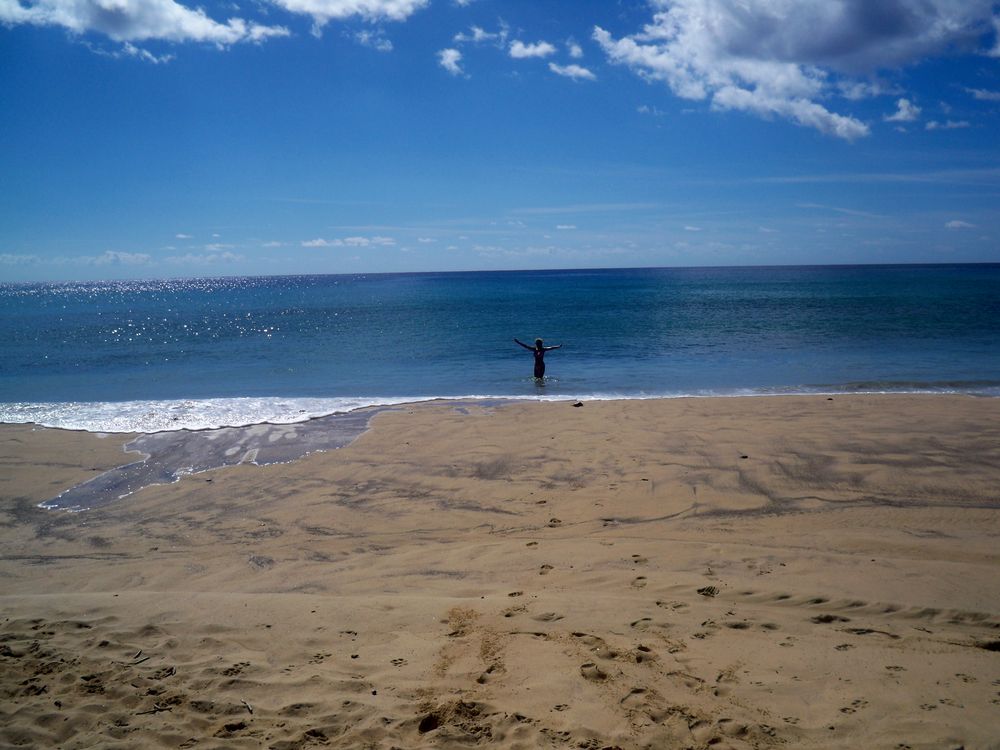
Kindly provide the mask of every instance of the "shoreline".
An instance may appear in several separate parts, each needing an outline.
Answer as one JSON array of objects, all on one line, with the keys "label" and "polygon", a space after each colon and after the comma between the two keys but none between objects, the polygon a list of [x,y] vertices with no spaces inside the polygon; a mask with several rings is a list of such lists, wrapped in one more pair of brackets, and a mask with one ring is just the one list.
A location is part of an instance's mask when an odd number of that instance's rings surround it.
[{"label": "shoreline", "polygon": [[305,746],[462,747],[487,741],[502,748],[704,746],[730,749],[991,746],[1000,730],[1000,546],[1000,400],[954,396],[827,396],[567,403],[415,404],[379,413],[361,435],[342,448],[268,466],[235,465],[144,488],[125,500],[78,514],[48,513],[33,504],[54,488],[73,484],[122,461],[120,440],[77,432],[0,425],[0,577],[4,578],[0,690],[5,691],[1,743],[60,747],[218,744],[286,750]]},{"label": "shoreline", "polygon": [[[658,394],[553,394],[351,397],[229,397],[193,399],[77,402],[0,402],[0,425],[35,425],[42,428],[110,435],[151,434],[178,432],[196,433],[220,429],[304,424],[315,420],[355,413],[370,409],[405,407],[418,404],[463,402],[482,403],[554,402],[571,401],[595,402],[675,400],[679,399],[877,396],[965,396],[977,398],[1000,398],[1000,382],[983,381],[976,386],[957,387],[951,382],[933,386],[868,389],[847,385],[835,386],[728,389],[724,391],[685,392]],[[217,405],[224,412],[232,411],[234,403],[258,406],[264,402],[276,405],[270,407],[270,416],[250,416],[248,412],[241,417],[206,422],[203,412]],[[100,421],[108,411],[118,414],[114,423]],[[179,406],[195,412],[183,412],[178,416]],[[313,406],[313,409],[298,409],[299,404]],[[316,402],[325,402],[325,407],[315,407]],[[299,412],[292,416],[289,409]]]}]

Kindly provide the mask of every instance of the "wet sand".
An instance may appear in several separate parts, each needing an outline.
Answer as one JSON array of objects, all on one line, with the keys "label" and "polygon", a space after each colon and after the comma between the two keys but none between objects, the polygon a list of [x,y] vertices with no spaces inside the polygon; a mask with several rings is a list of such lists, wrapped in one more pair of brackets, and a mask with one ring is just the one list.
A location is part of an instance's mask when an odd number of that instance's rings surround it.
[{"label": "wet sand", "polygon": [[244,464],[191,475],[79,514],[35,507],[105,470],[137,460],[121,448],[131,438],[8,426],[0,428],[0,747],[195,747],[199,748],[462,747],[964,748],[998,747],[1000,718],[1000,399],[936,396],[803,397],[483,405],[422,404],[376,415],[370,430],[346,447],[263,468]]}]

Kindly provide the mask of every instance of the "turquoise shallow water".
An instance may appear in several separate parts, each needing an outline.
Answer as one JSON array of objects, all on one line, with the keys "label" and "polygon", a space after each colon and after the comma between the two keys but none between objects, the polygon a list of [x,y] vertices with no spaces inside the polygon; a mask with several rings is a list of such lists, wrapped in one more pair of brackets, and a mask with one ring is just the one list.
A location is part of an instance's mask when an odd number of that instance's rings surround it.
[{"label": "turquoise shallow water", "polygon": [[[985,265],[644,269],[284,277],[0,285],[0,421],[26,421],[96,430],[149,430],[297,420],[365,405],[436,397],[635,398],[677,395],[865,391],[956,391],[1000,396],[1000,264]],[[564,347],[547,355],[547,379],[541,384],[532,379],[532,355],[512,343],[515,336],[529,343],[537,337]]]}]

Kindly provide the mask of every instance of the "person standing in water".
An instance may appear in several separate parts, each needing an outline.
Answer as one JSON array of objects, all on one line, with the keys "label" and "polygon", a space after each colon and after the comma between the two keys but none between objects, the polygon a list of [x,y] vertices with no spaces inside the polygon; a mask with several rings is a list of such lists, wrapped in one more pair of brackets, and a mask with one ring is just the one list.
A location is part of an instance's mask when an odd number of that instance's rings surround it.
[{"label": "person standing in water", "polygon": [[533,347],[527,345],[515,338],[514,341],[520,346],[533,352],[534,356],[534,377],[541,380],[544,376],[545,371],[544,356],[545,352],[561,348],[562,345],[550,346],[547,347],[543,345],[543,340],[539,338],[535,340],[535,346]]}]

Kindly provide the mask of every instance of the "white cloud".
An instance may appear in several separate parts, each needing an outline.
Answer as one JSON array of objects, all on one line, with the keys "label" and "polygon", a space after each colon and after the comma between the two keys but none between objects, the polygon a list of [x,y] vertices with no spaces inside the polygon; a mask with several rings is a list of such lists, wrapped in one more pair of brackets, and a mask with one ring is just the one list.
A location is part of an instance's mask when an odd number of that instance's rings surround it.
[{"label": "white cloud", "polygon": [[886,122],[911,122],[916,120],[921,112],[921,108],[911,103],[908,99],[900,98],[897,102],[897,111],[894,113],[883,118]]},{"label": "white cloud", "polygon": [[381,52],[389,52],[393,50],[393,45],[391,41],[384,36],[380,29],[374,31],[365,29],[356,32],[353,36],[354,40],[361,45],[375,50]]},{"label": "white cloud", "polygon": [[578,59],[582,58],[584,54],[581,46],[577,42],[570,40],[572,41],[567,42],[567,48],[569,56],[574,59]]},{"label": "white cloud", "polygon": [[499,30],[495,32],[489,32],[481,27],[475,25],[469,26],[469,33],[461,32],[454,35],[453,40],[456,44],[471,43],[475,44],[486,43],[491,43],[501,49],[506,48],[506,43],[509,33],[509,27],[502,19],[499,23]]},{"label": "white cloud", "polygon": [[359,17],[369,22],[386,21],[403,21],[428,4],[429,0],[269,0],[274,4],[290,12],[309,16],[313,18],[315,34],[331,20],[341,20],[354,17]]},{"label": "white cloud", "polygon": [[4,253],[0,255],[0,264],[5,265],[31,265],[39,262],[41,260],[37,255]]},{"label": "white cloud", "polygon": [[[848,140],[868,135],[869,127],[855,117],[832,112],[819,102],[855,75],[906,65],[946,49],[977,49],[992,18],[992,0],[896,0],[879,4],[870,0],[649,0],[654,10],[653,18],[640,32],[617,39],[598,26],[593,35],[612,63],[624,64],[646,79],[665,82],[677,96],[692,100],[708,100],[715,109],[736,109],[764,116],[778,116]],[[847,89],[852,95],[863,95],[865,89]]]},{"label": "white cloud", "polygon": [[267,248],[275,248],[284,246],[286,243],[279,241],[266,241],[260,246]]},{"label": "white cloud", "polygon": [[995,102],[1000,101],[1000,91],[971,88],[965,88],[965,91],[970,94],[976,99],[982,101],[990,101]]},{"label": "white cloud", "polygon": [[697,226],[690,225],[686,225],[683,227],[685,231],[692,232],[698,232],[702,231],[702,228]]},{"label": "white cloud", "polygon": [[570,224],[560,224],[555,227],[558,230],[574,230],[577,228],[576,225]]},{"label": "white cloud", "polygon": [[395,239],[389,237],[379,236],[366,237],[360,236],[352,236],[354,237],[338,238],[330,240],[319,238],[301,242],[302,247],[313,248],[338,247],[360,247],[383,246],[391,246],[396,244]]},{"label": "white cloud", "polygon": [[197,254],[189,253],[182,256],[171,256],[165,259],[169,263],[183,265],[207,265],[219,263],[225,263],[236,262],[244,260],[244,256],[227,251],[220,253]]},{"label": "white cloud", "polygon": [[102,254],[95,257],[87,257],[81,258],[82,262],[89,264],[100,265],[144,265],[149,263],[151,259],[150,255],[143,253],[133,253],[113,251],[106,251]]},{"label": "white cloud", "polygon": [[550,62],[548,66],[550,70],[558,75],[570,78],[574,80],[596,80],[596,76],[588,69],[575,64],[571,64],[564,66]]},{"label": "white cloud", "polygon": [[542,58],[554,54],[556,50],[553,45],[545,41],[541,41],[536,43],[526,44],[517,39],[510,45],[509,52],[510,57],[517,59],[534,58]]},{"label": "white cloud", "polygon": [[440,65],[451,74],[455,76],[461,76],[465,74],[460,64],[462,58],[462,54],[458,49],[451,48],[441,50],[437,53]]},{"label": "white cloud", "polygon": [[899,93],[897,87],[888,85],[880,81],[874,80],[841,80],[836,83],[840,95],[849,100],[856,101],[886,95],[894,95]]},{"label": "white cloud", "polygon": [[188,234],[182,233],[178,233],[174,235],[176,239],[185,240],[193,239],[193,236]]},{"label": "white cloud", "polygon": [[960,121],[948,120],[944,122],[935,121],[931,121],[927,122],[925,127],[927,131],[961,129],[970,127],[970,123],[964,120]]},{"label": "white cloud", "polygon": [[433,238],[422,237],[418,237],[417,242],[421,244],[428,244],[435,243],[437,240]]},{"label": "white cloud", "polygon": [[960,220],[951,220],[945,224],[945,227],[949,229],[962,229],[975,228],[976,225]]},{"label": "white cloud", "polygon": [[[289,30],[279,26],[266,26],[237,18],[230,18],[224,23],[213,20],[200,8],[191,9],[172,0],[27,0],[27,5],[21,5],[22,0],[0,0],[0,22],[8,24],[29,24],[41,26],[60,26],[75,34],[95,32],[122,43],[146,40],[160,40],[174,42],[207,42],[225,46],[241,42],[260,42],[270,37],[287,36]],[[163,60],[135,47],[125,47],[126,54],[162,61]]]}]

